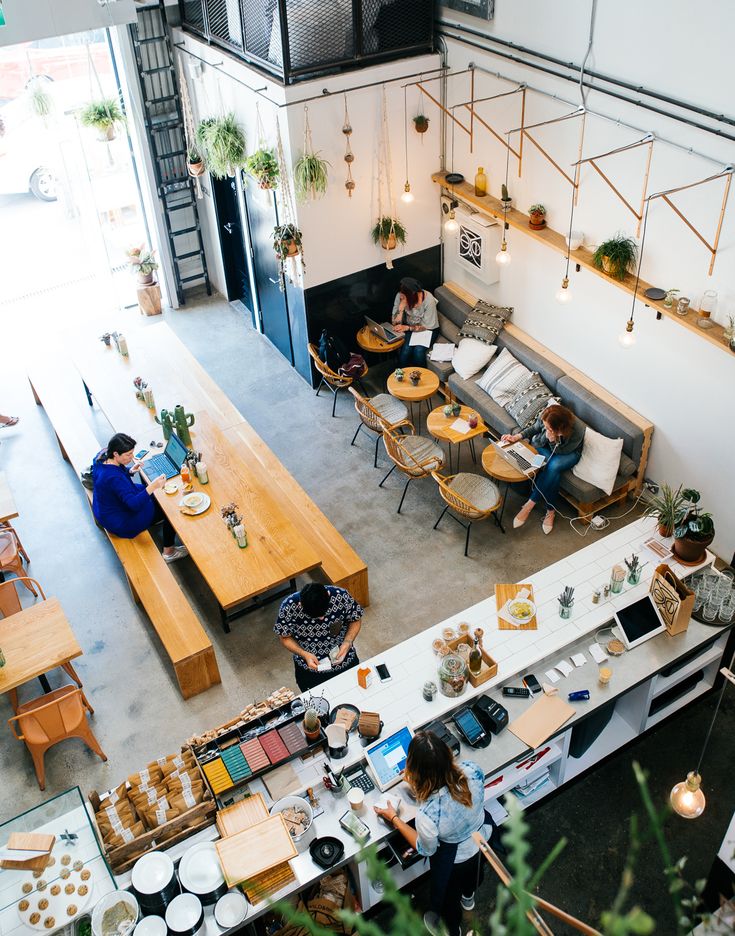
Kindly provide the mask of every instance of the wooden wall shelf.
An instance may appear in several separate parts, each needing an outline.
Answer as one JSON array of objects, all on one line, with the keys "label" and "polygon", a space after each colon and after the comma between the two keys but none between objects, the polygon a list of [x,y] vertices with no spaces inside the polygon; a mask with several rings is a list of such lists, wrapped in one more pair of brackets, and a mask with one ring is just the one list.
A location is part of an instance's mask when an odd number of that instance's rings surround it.
[{"label": "wooden wall shelf", "polygon": [[[654,301],[645,297],[645,293],[652,285],[641,279],[638,285],[638,300],[667,318],[688,329],[699,337],[717,346],[728,354],[733,355],[723,338],[724,328],[716,323],[707,330],[697,326],[698,311],[691,309],[685,317],[677,314],[674,309],[666,308],[663,301]],[[475,195],[474,186],[465,181],[456,185],[446,183],[446,172],[432,174],[432,180],[442,187],[450,197],[455,197],[485,214],[502,221],[503,207],[501,201],[490,195],[480,197]],[[507,222],[509,226],[538,241],[566,256],[567,248],[564,235],[546,226],[540,230],[531,229],[528,215],[511,207],[507,213]],[[632,296],[635,290],[635,275],[628,274],[623,281],[614,279],[595,267],[592,261],[592,252],[584,248],[570,251],[570,263],[577,264]],[[560,281],[564,272],[560,267]]]}]

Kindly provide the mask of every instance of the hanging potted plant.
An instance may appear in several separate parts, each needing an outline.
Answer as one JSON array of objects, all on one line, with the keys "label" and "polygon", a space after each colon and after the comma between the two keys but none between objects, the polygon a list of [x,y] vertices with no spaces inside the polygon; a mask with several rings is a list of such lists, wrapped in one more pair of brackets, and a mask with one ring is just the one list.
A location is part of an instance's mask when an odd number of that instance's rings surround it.
[{"label": "hanging potted plant", "polygon": [[501,186],[501,203],[504,210],[509,210],[511,207],[512,198],[509,194],[507,187],[504,182]]},{"label": "hanging potted plant", "polygon": [[35,76],[29,80],[26,86],[27,100],[29,109],[33,115],[44,119],[51,115],[54,103],[51,94],[49,93],[50,83],[49,79],[43,76]]},{"label": "hanging potted plant", "polygon": [[599,245],[594,254],[592,260],[595,267],[615,279],[623,281],[628,272],[634,268],[638,257],[638,248],[636,242],[631,238],[619,234]]},{"label": "hanging potted plant", "polygon": [[330,165],[326,160],[321,159],[317,153],[305,153],[294,165],[294,187],[297,198],[301,203],[311,199],[315,199],[321,196],[326,192],[328,181],[328,169]]},{"label": "hanging potted plant", "polygon": [[154,283],[153,275],[154,271],[158,269],[159,265],[155,260],[153,250],[146,250],[143,245],[129,249],[126,253],[129,258],[129,267],[137,276],[139,285],[150,285]]},{"label": "hanging potted plant", "polygon": [[116,127],[125,125],[125,118],[120,105],[120,100],[116,97],[94,100],[83,108],[80,113],[80,120],[83,126],[95,128],[98,132],[98,140],[105,142],[113,141],[116,136]]},{"label": "hanging potted plant", "polygon": [[406,240],[406,229],[398,219],[387,216],[380,217],[371,232],[373,241],[376,244],[380,243],[381,247],[386,250],[391,250],[395,249],[398,243],[405,244]]},{"label": "hanging potted plant", "polygon": [[414,115],[413,120],[416,132],[423,134],[427,132],[429,127],[429,120],[424,114],[419,114],[415,116]]},{"label": "hanging potted plant", "polygon": [[273,189],[277,187],[278,183],[279,169],[277,160],[274,152],[266,148],[260,148],[246,159],[244,167],[246,172],[256,180],[261,189]]},{"label": "hanging potted plant", "polygon": [[699,504],[701,497],[701,493],[693,489],[685,489],[680,492],[683,501],[682,516],[677,522],[674,532],[674,538],[673,551],[679,561],[686,565],[696,565],[704,560],[707,548],[713,540],[715,535],[714,523],[710,513],[702,512]]},{"label": "hanging potted plant", "polygon": [[283,282],[286,275],[286,263],[289,258],[293,258],[301,254],[302,269],[304,265],[302,243],[302,234],[295,224],[287,223],[275,227],[273,231],[273,247],[278,259],[281,277],[281,286],[283,290]]},{"label": "hanging potted plant", "polygon": [[202,157],[196,149],[190,148],[187,153],[187,167],[189,175],[195,178],[204,174],[206,168]]},{"label": "hanging potted plant", "polygon": [[246,140],[232,112],[220,118],[207,118],[200,123],[196,133],[196,142],[208,170],[214,179],[223,179],[228,176],[234,177],[236,170],[244,165],[246,158]]},{"label": "hanging potted plant", "polygon": [[546,218],[545,220],[546,210],[542,204],[534,204],[528,209],[529,219],[529,226],[533,229],[542,229],[546,224]]},{"label": "hanging potted plant", "polygon": [[654,517],[658,523],[658,533],[663,537],[669,537],[673,535],[676,526],[683,516],[685,502],[682,493],[681,484],[676,490],[665,483],[661,483],[658,493],[649,500],[643,516]]}]

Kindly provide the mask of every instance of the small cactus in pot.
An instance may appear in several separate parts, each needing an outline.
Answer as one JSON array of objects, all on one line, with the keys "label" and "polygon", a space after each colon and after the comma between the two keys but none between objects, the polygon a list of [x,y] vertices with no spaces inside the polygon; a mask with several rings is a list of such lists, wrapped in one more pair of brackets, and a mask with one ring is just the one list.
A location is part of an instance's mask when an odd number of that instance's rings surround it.
[{"label": "small cactus in pot", "polygon": [[305,734],[308,742],[313,742],[319,739],[320,735],[320,723],[317,711],[313,708],[308,708],[305,713],[303,724]]}]

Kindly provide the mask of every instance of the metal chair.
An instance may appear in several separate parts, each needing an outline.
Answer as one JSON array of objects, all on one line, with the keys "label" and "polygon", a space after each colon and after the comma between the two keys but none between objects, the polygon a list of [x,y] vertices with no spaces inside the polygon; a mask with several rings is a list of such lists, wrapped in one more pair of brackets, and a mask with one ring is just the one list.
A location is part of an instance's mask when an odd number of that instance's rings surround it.
[{"label": "metal chair", "polygon": [[440,446],[432,439],[419,435],[401,435],[386,426],[382,435],[386,453],[394,464],[379,484],[380,488],[396,468],[408,477],[396,512],[400,513],[410,482],[415,479],[426,477],[443,466],[444,454]]},{"label": "metal chair", "polygon": [[355,380],[359,381],[368,371],[367,363],[362,373],[356,378],[344,376],[332,370],[319,356],[319,352],[317,346],[312,343],[308,343],[308,350],[309,354],[313,360],[316,370],[320,373],[321,379],[316,391],[316,395],[318,396],[322,386],[326,385],[333,393],[332,417],[335,417],[336,403],[339,390],[349,388]]},{"label": "metal chair", "polygon": [[[451,508],[455,513],[449,515],[466,530],[466,534],[464,554],[467,558],[471,526],[473,522],[486,519],[492,515],[502,531],[495,512],[500,508],[502,501],[498,487],[490,480],[480,475],[469,473],[461,473],[451,476],[443,476],[437,471],[432,471],[432,476],[438,484],[440,494],[446,505],[433,527],[436,530],[446,512]],[[466,525],[456,514],[468,520]]]},{"label": "metal chair", "polygon": [[40,789],[45,790],[45,776],[44,755],[48,748],[69,738],[81,738],[103,761],[107,759],[87,721],[87,713],[91,711],[81,690],[73,686],[64,686],[19,707],[15,716],[8,720],[8,724],[16,739],[25,743],[32,757]]},{"label": "metal chair", "polygon": [[410,427],[412,434],[415,430],[408,417],[408,411],[406,405],[401,401],[389,394],[379,394],[371,399],[362,395],[353,387],[349,387],[349,391],[355,399],[355,408],[360,420],[356,431],[351,442],[353,447],[361,429],[365,427],[376,434],[374,461],[374,467],[377,467],[378,445],[381,437],[386,426],[393,430],[405,427]]},{"label": "metal chair", "polygon": [[12,570],[18,577],[23,579],[24,585],[36,596],[31,579],[25,577],[25,571],[23,567],[23,559],[27,564],[31,563],[15,529],[9,524],[3,523],[0,527],[0,573]]}]

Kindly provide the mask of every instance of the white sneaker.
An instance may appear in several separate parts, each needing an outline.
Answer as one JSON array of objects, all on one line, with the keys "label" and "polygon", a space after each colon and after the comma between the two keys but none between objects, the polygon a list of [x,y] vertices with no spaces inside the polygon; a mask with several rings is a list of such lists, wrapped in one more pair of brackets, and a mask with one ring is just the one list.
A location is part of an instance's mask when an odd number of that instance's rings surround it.
[{"label": "white sneaker", "polygon": [[183,546],[176,547],[174,552],[169,555],[163,555],[165,562],[170,563],[174,562],[189,555],[187,547]]},{"label": "white sneaker", "polygon": [[447,931],[443,922],[437,913],[428,910],[423,917],[423,921],[427,931],[429,932],[430,936],[446,936]]},{"label": "white sneaker", "polygon": [[474,910],[475,906],[475,896],[473,893],[470,897],[461,896],[461,903],[462,909],[466,911],[470,911]]}]

